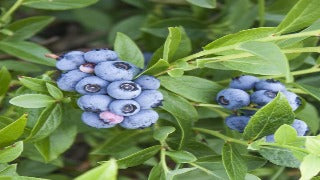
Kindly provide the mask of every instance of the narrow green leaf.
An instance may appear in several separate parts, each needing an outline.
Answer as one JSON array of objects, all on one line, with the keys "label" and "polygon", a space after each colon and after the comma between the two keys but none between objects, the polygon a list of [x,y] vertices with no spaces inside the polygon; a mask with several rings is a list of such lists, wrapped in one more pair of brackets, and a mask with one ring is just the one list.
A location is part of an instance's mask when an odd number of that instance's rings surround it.
[{"label": "narrow green leaf", "polygon": [[161,91],[164,96],[164,100],[162,108],[167,111],[175,117],[176,121],[181,133],[180,140],[178,148],[181,149],[186,143],[191,134],[191,129],[192,123],[198,119],[198,115],[196,110],[195,109],[188,101],[181,97],[165,91]]},{"label": "narrow green leaf", "polygon": [[11,76],[7,69],[5,68],[7,67],[2,67],[0,71],[0,96],[4,95],[7,91],[9,88],[9,87],[11,80]]},{"label": "narrow green leaf", "polygon": [[48,136],[60,125],[61,121],[62,112],[61,105],[59,104],[52,104],[43,110],[31,132],[28,138],[26,139],[29,141],[37,141],[43,139]]},{"label": "narrow green leaf", "polygon": [[164,142],[167,138],[168,136],[176,130],[174,127],[170,126],[162,126],[164,127],[160,127],[154,131],[153,135],[154,139],[159,140],[157,141]]},{"label": "narrow green leaf", "polygon": [[212,9],[216,7],[216,0],[188,0],[186,1],[194,5],[204,8]]},{"label": "narrow green leaf", "polygon": [[41,67],[41,66],[34,64],[22,61],[12,60],[1,60],[0,63],[0,67],[5,67],[9,70],[11,70],[17,72],[29,72],[31,73],[36,72],[40,72],[44,70]]},{"label": "narrow green leaf", "polygon": [[46,95],[40,94],[26,94],[22,95],[12,98],[9,102],[14,105],[17,106],[25,108],[39,108],[46,107],[54,103],[56,101],[51,97]]},{"label": "narrow green leaf", "polygon": [[24,114],[17,120],[13,122],[4,128],[0,130],[0,147],[4,147],[11,144],[16,140],[23,134],[27,121],[27,116],[28,115]]},{"label": "narrow green leaf", "polygon": [[168,156],[177,163],[187,163],[196,161],[197,159],[192,153],[185,151],[166,151],[166,155]]},{"label": "narrow green leaf", "polygon": [[167,72],[169,76],[173,77],[177,77],[175,78],[183,76],[184,72],[184,69],[180,68],[174,68],[176,69],[172,69]]},{"label": "narrow green leaf", "polygon": [[168,62],[162,59],[161,59],[154,64],[139,75],[138,74],[138,78],[139,76],[144,74],[151,75],[158,75],[156,74],[164,72],[169,68],[170,64]]},{"label": "narrow green leaf", "polygon": [[86,180],[90,179],[99,180],[116,180],[117,178],[117,164],[115,160],[112,159],[97,167],[92,169],[87,172],[76,178],[74,179],[77,180]]},{"label": "narrow green leaf", "polygon": [[320,156],[320,137],[319,135],[316,137],[307,137],[305,145],[307,150],[312,154],[319,156]]},{"label": "narrow green leaf", "polygon": [[286,124],[290,124],[293,122],[294,118],[294,114],[286,98],[283,94],[279,92],[276,98],[256,112],[257,113],[253,116],[252,116],[249,122],[244,131],[243,135],[245,139],[250,140],[252,141],[265,136],[268,135],[273,134],[281,125]]},{"label": "narrow green leaf", "polygon": [[157,154],[161,147],[160,145],[157,145],[147,148],[135,153],[121,159],[117,160],[118,165],[120,169],[127,169],[125,168],[136,166],[141,164],[146,161],[152,157],[156,154]]},{"label": "narrow green leaf", "polygon": [[299,168],[300,168],[301,174],[301,180],[309,180],[313,177],[317,175],[320,171],[320,157],[313,154],[308,154],[310,155],[305,156]]},{"label": "narrow green leaf", "polygon": [[[11,180],[10,177],[14,176],[18,176],[17,172],[16,174],[17,168],[17,164],[13,164],[9,165],[5,164],[2,164],[0,167],[0,177],[2,177],[9,178],[8,180]],[[8,179],[4,179],[6,180]]]},{"label": "narrow green leaf", "polygon": [[160,163],[156,165],[152,168],[150,174],[149,172],[148,180],[166,180],[165,174],[163,169],[161,163]]},{"label": "narrow green leaf", "polygon": [[319,88],[314,87],[309,85],[298,83],[300,84],[296,84],[299,88],[303,90],[313,97],[319,101],[320,101],[320,92]]},{"label": "narrow green leaf", "polygon": [[23,60],[39,64],[41,64],[49,66],[55,66],[55,60],[50,58],[45,57],[45,53],[46,54],[50,53],[50,51],[43,47],[31,42],[27,42],[23,41],[19,42],[6,42],[2,41],[1,43],[0,41],[0,50],[1,50],[13,56],[23,59]]},{"label": "narrow green leaf", "polygon": [[31,37],[37,33],[49,24],[54,21],[54,17],[48,16],[35,16],[31,17],[23,19],[16,21],[11,24],[7,26],[7,30],[8,29],[13,32],[13,35],[4,38],[5,41],[21,41],[27,39]]},{"label": "narrow green leaf", "polygon": [[97,2],[99,0],[50,0],[52,1],[44,0],[24,0],[24,1],[23,5],[26,6],[38,9],[53,10],[63,10],[80,8],[91,5]]},{"label": "narrow green leaf", "polygon": [[314,22],[320,18],[320,10],[319,12],[320,5],[320,1],[318,0],[299,0],[299,1],[290,11],[286,16],[284,20],[279,24],[276,30],[277,33],[281,34],[293,32],[297,31],[310,25]]},{"label": "narrow green leaf", "polygon": [[297,132],[294,128],[289,125],[283,124],[285,125],[280,126],[280,128],[276,131],[274,135],[275,141],[276,142],[280,144],[289,144],[293,142],[297,139]]},{"label": "narrow green leaf", "polygon": [[115,50],[118,54],[121,60],[127,61],[141,68],[145,67],[144,66],[144,58],[142,53],[137,45],[126,35],[122,33],[118,32],[116,38],[114,46]]},{"label": "narrow green leaf", "polygon": [[19,157],[23,150],[23,142],[21,141],[18,142],[10,146],[3,148],[5,149],[0,149],[0,163],[7,163],[12,161]]},{"label": "narrow green leaf", "polygon": [[62,99],[63,98],[63,94],[61,90],[55,86],[49,83],[46,83],[46,86],[50,95],[54,98],[58,100]]},{"label": "narrow green leaf", "polygon": [[247,168],[246,163],[243,159],[239,152],[237,150],[232,144],[227,143],[223,145],[222,156],[223,164],[226,170],[228,175],[231,180],[244,180],[247,172]]},{"label": "narrow green leaf", "polygon": [[42,92],[47,93],[48,91],[46,87],[46,81],[41,79],[34,78],[28,77],[26,77],[22,76],[24,77],[19,77],[19,81],[26,87],[34,91]]},{"label": "narrow green leaf", "polygon": [[206,103],[213,102],[214,98],[218,92],[222,89],[222,86],[212,81],[211,81],[193,76],[185,76],[187,75],[178,78],[175,78],[167,76],[163,76],[159,77],[162,86],[171,91],[184,97],[193,101]]}]

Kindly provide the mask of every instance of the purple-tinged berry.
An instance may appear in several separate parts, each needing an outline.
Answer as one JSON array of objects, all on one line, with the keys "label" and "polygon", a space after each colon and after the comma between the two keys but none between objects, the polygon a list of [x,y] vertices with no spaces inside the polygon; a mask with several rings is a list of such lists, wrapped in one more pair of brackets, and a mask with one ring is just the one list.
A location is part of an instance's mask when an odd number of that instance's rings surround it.
[{"label": "purple-tinged berry", "polygon": [[110,128],[115,126],[115,124],[112,124],[110,123],[106,120],[101,119],[99,116],[99,114],[91,112],[84,112],[82,115],[82,121],[86,124],[92,127],[97,128]]},{"label": "purple-tinged berry", "polygon": [[140,106],[136,101],[132,100],[114,100],[109,106],[110,113],[111,112],[121,116],[130,116],[136,114],[140,111]]},{"label": "purple-tinged berry", "polygon": [[228,116],[225,121],[226,125],[231,129],[235,130],[241,133],[243,132],[250,119],[250,117],[246,116],[235,116],[231,115],[233,116]]}]

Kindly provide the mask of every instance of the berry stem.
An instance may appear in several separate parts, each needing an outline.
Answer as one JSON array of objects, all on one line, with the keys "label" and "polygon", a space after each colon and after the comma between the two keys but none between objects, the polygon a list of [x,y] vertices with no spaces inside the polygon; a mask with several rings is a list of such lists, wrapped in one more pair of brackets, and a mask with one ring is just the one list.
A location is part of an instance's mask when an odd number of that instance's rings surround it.
[{"label": "berry stem", "polygon": [[17,0],[13,5],[0,19],[0,27],[5,23],[6,23],[11,16],[22,4],[24,0]]},{"label": "berry stem", "polygon": [[163,147],[162,146],[160,153],[160,159],[162,167],[165,173],[165,176],[169,171],[169,169],[166,163],[166,154],[165,156],[166,149]]},{"label": "berry stem", "polygon": [[56,59],[56,60],[60,57],[58,55],[50,53],[51,54],[45,54],[45,57],[52,58],[52,59]]}]

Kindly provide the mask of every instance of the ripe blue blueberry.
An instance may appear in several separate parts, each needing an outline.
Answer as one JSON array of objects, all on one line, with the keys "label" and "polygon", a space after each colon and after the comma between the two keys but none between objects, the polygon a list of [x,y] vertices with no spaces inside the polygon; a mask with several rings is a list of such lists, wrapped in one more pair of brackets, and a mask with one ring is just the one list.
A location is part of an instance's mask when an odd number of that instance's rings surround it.
[{"label": "ripe blue blueberry", "polygon": [[294,112],[297,108],[298,110],[298,107],[302,105],[302,101],[301,98],[294,93],[287,91],[283,91],[283,93],[286,97],[289,103],[293,110]]},{"label": "ripe blue blueberry", "polygon": [[145,128],[150,126],[156,122],[158,120],[159,116],[157,112],[152,110],[141,110],[140,112],[136,114],[131,116],[125,117],[124,121],[121,122],[120,125],[121,126],[128,129],[132,129]]},{"label": "ripe blue blueberry", "polygon": [[122,61],[107,61],[97,64],[95,67],[95,74],[99,77],[108,81],[131,80],[141,71],[137,67],[130,63]]},{"label": "ripe blue blueberry", "polygon": [[107,88],[107,93],[112,97],[116,99],[132,99],[140,95],[141,91],[141,87],[136,83],[131,81],[113,81]]},{"label": "ripe blue blueberry", "polygon": [[306,134],[309,130],[308,126],[307,125],[304,121],[296,119],[295,119],[291,126],[295,129],[296,129],[297,133],[298,136],[302,136],[306,135]]},{"label": "ripe blue blueberry", "polygon": [[134,100],[140,104],[141,109],[148,109],[155,108],[162,105],[163,97],[162,93],[156,90],[144,90],[139,96],[134,99]]},{"label": "ripe blue blueberry", "polygon": [[275,141],[274,136],[274,134],[273,134],[266,136],[266,142],[270,142],[270,143]]},{"label": "ripe blue blueberry", "polygon": [[112,102],[112,98],[106,95],[84,95],[78,99],[77,103],[80,108],[85,111],[100,112],[109,110],[108,109],[108,105]]},{"label": "ripe blue blueberry", "polygon": [[83,56],[84,53],[80,51],[71,51],[59,57],[58,62],[57,60],[56,65],[57,69],[64,71],[68,71],[77,69],[79,66],[85,63]]},{"label": "ripe blue blueberry", "polygon": [[241,133],[243,132],[250,119],[250,117],[246,116],[238,116],[230,115],[232,116],[228,116],[225,121],[226,125],[231,129],[235,130]]},{"label": "ripe blue blueberry", "polygon": [[248,94],[244,91],[239,89],[235,89],[230,88],[226,89],[225,89],[219,92],[216,98],[216,101],[222,106],[228,109],[234,110],[243,107],[248,106],[250,103],[250,98]]},{"label": "ripe blue blueberry", "polygon": [[105,49],[96,49],[89,51],[85,53],[84,52],[84,57],[87,62],[89,62],[97,64],[101,62],[108,61],[113,61],[117,59],[118,58],[117,53],[111,50]]},{"label": "ripe blue blueberry", "polygon": [[102,79],[96,76],[92,76],[84,78],[77,83],[75,88],[77,92],[78,92],[81,94],[106,94],[107,92],[107,87],[109,84],[109,82]]},{"label": "ripe blue blueberry", "polygon": [[134,81],[134,82],[139,84],[143,90],[155,90],[159,88],[160,86],[160,81],[156,78],[153,76],[145,75],[143,75],[141,76]]},{"label": "ripe blue blueberry", "polygon": [[260,91],[255,91],[255,92],[251,94],[250,98],[251,102],[252,102],[260,106],[264,106],[265,105],[271,101],[277,96],[277,92],[275,92],[268,90],[258,90]]},{"label": "ripe blue blueberry", "polygon": [[139,112],[140,110],[140,106],[136,101],[132,100],[114,100],[114,101],[110,103],[109,108],[110,112],[114,113],[118,115],[125,116],[130,116],[135,114]]},{"label": "ripe blue blueberry", "polygon": [[275,92],[282,91],[286,90],[285,86],[279,81],[272,79],[269,79],[265,80],[260,80],[259,82],[255,83],[255,90],[269,90]]},{"label": "ripe blue blueberry", "polygon": [[115,124],[111,124],[107,122],[109,121],[104,120],[99,117],[99,114],[91,112],[83,112],[82,115],[82,121],[86,124],[92,127],[97,128],[110,128],[115,126]]},{"label": "ripe blue blueberry", "polygon": [[230,83],[230,88],[245,90],[249,90],[254,88],[256,82],[260,81],[259,80],[258,78],[253,76],[248,75],[244,75],[242,76],[241,76],[233,78],[231,82]]},{"label": "ripe blue blueberry", "polygon": [[70,71],[61,75],[61,77],[57,80],[57,84],[60,89],[66,91],[74,91],[75,89],[76,84],[82,79],[91,75],[86,73],[79,71],[81,70],[73,70],[71,71]]}]

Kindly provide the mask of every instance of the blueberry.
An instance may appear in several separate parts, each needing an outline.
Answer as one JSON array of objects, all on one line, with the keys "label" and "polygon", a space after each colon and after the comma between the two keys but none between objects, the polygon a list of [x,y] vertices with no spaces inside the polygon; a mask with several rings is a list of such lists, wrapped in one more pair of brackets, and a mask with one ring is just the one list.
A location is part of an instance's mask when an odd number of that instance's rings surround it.
[{"label": "blueberry", "polygon": [[306,134],[309,130],[307,125],[304,121],[296,119],[295,119],[292,125],[291,125],[295,130],[296,128],[297,134],[298,136],[302,136],[306,135]]},{"label": "blueberry", "polygon": [[253,76],[248,75],[244,75],[242,76],[241,76],[233,78],[231,82],[230,83],[230,88],[245,90],[249,90],[254,88],[256,82],[260,81],[259,80],[258,78]]},{"label": "blueberry", "polygon": [[109,81],[129,80],[131,80],[138,74],[140,70],[137,67],[130,63],[122,61],[107,61],[97,64],[95,67],[95,74],[101,78],[106,80]]},{"label": "blueberry", "polygon": [[148,65],[152,58],[153,54],[149,52],[145,52],[143,53],[144,59],[144,66],[146,67]]},{"label": "blueberry", "polygon": [[132,129],[145,128],[150,126],[156,122],[158,120],[159,116],[157,112],[152,110],[141,110],[140,112],[134,115],[126,117],[122,123],[120,123],[120,127],[121,126],[128,129]]},{"label": "blueberry", "polygon": [[225,89],[219,92],[216,99],[219,104],[224,107],[228,109],[234,110],[239,108],[244,107],[250,104],[250,98],[248,94],[245,91],[237,89],[227,88],[229,89]]},{"label": "blueberry", "polygon": [[110,96],[116,99],[132,99],[140,95],[141,92],[141,88],[138,84],[131,81],[114,81],[107,87],[107,91]]},{"label": "blueberry", "polygon": [[141,109],[148,109],[155,108],[161,105],[162,105],[163,97],[162,93],[156,90],[144,90],[139,96],[134,99],[136,101],[140,104]]},{"label": "blueberry", "polygon": [[293,110],[294,111],[300,106],[302,105],[302,101],[301,98],[294,93],[287,91],[283,91],[283,93],[286,97],[289,103]]},{"label": "blueberry", "polygon": [[134,81],[135,82],[139,84],[143,90],[155,90],[159,88],[160,86],[160,81],[156,78],[152,76],[147,75],[143,75],[141,76]]},{"label": "blueberry", "polygon": [[78,92],[81,94],[107,94],[107,87],[109,83],[109,82],[102,79],[96,76],[92,76],[84,78],[77,83],[75,88],[77,92]]},{"label": "blueberry", "polygon": [[101,62],[108,61],[113,61],[117,59],[118,58],[117,53],[111,50],[103,49],[96,49],[89,51],[85,53],[84,52],[84,57],[87,62],[89,62],[97,64]]},{"label": "blueberry", "polygon": [[136,101],[132,100],[116,100],[112,102],[111,103],[109,106],[110,112],[114,113],[118,115],[125,116],[130,116],[135,114],[139,112],[140,110],[140,106]]},{"label": "blueberry", "polygon": [[265,80],[260,80],[259,82],[255,83],[255,90],[268,90],[276,92],[280,91],[284,91],[286,89],[284,85],[280,82],[276,80],[272,79],[269,79]]},{"label": "blueberry", "polygon": [[99,128],[110,128],[116,126],[113,124],[111,124],[104,120],[99,117],[99,114],[91,112],[86,112],[82,113],[82,121],[86,124],[92,127]]},{"label": "blueberry", "polygon": [[238,116],[230,115],[232,116],[228,116],[225,121],[226,125],[231,129],[235,130],[241,133],[243,132],[250,119],[250,117],[246,116]]},{"label": "blueberry", "polygon": [[273,134],[266,136],[266,142],[270,142],[270,143],[275,141],[274,136],[274,134]]},{"label": "blueberry", "polygon": [[112,113],[108,111],[103,111],[105,112],[101,112],[99,115],[100,118],[106,121],[110,124],[117,124],[121,123],[124,119],[124,117],[122,116],[120,116],[116,114]]},{"label": "blueberry", "polygon": [[60,57],[56,63],[56,67],[60,70],[64,71],[68,71],[77,69],[80,65],[85,63],[85,61],[83,57],[83,52],[79,51],[72,51],[60,56]]},{"label": "blueberry", "polygon": [[80,72],[81,71],[87,73],[93,73],[94,71],[95,64],[91,63],[85,63],[83,64],[79,67]]},{"label": "blueberry", "polygon": [[277,92],[275,92],[268,90],[258,90],[260,91],[255,91],[255,92],[251,94],[250,98],[251,102],[252,102],[260,106],[264,106],[265,105],[271,101],[277,96]]},{"label": "blueberry", "polygon": [[76,84],[82,79],[86,77],[90,76],[90,74],[85,73],[78,70],[73,70],[71,71],[70,71],[61,75],[61,77],[57,80],[57,84],[59,88],[65,91],[74,91],[75,89]]},{"label": "blueberry", "polygon": [[80,97],[77,102],[78,105],[82,110],[87,111],[97,112],[106,111],[108,110],[108,105],[111,103],[112,99],[112,98],[106,95],[85,95],[81,97]]}]

